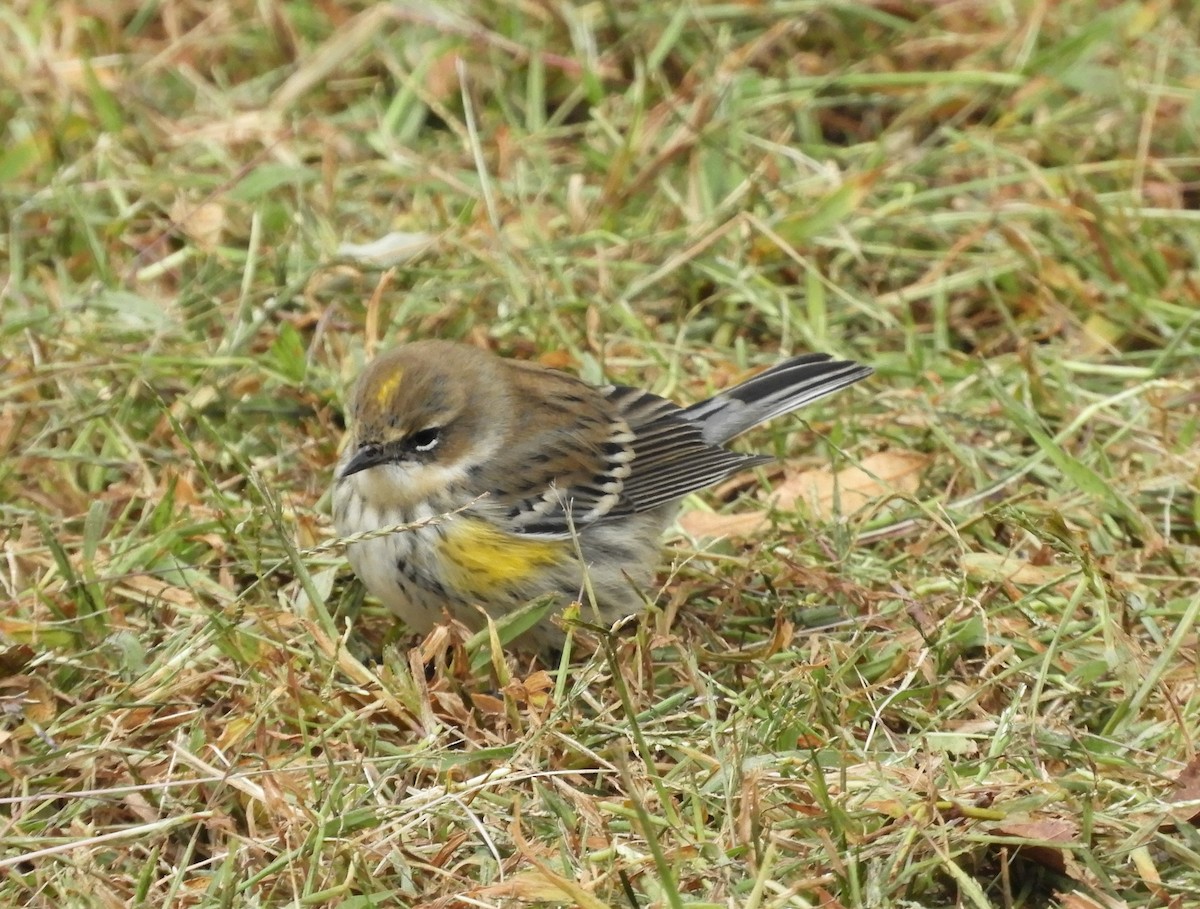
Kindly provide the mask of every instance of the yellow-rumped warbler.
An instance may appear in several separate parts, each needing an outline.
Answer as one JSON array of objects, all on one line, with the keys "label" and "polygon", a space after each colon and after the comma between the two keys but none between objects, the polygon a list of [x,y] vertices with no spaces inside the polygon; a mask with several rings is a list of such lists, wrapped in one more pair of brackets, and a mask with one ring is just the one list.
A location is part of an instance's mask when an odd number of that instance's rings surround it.
[{"label": "yellow-rumped warbler", "polygon": [[[708,400],[684,408],[641,389],[615,385],[596,387],[565,373],[495,355],[461,343],[431,340],[404,344],[381,355],[366,368],[352,395],[348,444],[336,470],[332,509],[339,534],[347,536],[400,524],[427,522],[421,526],[349,544],[348,559],[366,587],[416,632],[426,633],[445,611],[476,628],[483,622],[477,606],[498,618],[545,594],[560,595],[564,603],[593,594],[600,619],[607,624],[638,610],[657,563],[660,536],[684,496],[772,458],[729,451],[724,444],[750,428],[859,381],[873,372],[869,367],[817,353],[793,357]],[[545,621],[525,636],[540,648],[561,645],[562,631]]]}]

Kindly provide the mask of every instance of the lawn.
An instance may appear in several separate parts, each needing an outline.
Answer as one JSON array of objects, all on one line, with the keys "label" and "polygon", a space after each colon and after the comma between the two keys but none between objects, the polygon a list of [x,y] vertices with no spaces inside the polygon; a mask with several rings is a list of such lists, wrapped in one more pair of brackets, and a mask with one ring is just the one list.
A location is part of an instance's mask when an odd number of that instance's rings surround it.
[{"label": "lawn", "polygon": [[[274,0],[12,0],[0,15],[0,906],[46,907],[440,906],[721,907],[1187,907],[1200,905],[1200,640],[1200,7],[1183,0],[926,0],[643,3],[287,3]],[[355,581],[331,527],[329,487],[352,380],[376,352],[406,339],[446,337],[692,403],[793,353],[820,350],[873,365],[873,378],[746,438],[779,462],[685,501],[646,614],[629,628],[545,663],[449,624],[415,641]]]}]

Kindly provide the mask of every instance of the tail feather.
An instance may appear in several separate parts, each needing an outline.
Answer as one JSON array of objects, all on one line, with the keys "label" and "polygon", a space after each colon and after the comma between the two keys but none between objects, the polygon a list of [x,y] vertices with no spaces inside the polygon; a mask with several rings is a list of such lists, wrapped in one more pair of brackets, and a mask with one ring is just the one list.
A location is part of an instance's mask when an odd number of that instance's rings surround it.
[{"label": "tail feather", "polygon": [[704,442],[718,445],[723,444],[755,426],[792,411],[861,380],[873,372],[872,368],[847,360],[834,360],[829,354],[805,354],[789,359],[706,401],[700,402],[685,409],[684,414],[690,422],[701,424]]}]

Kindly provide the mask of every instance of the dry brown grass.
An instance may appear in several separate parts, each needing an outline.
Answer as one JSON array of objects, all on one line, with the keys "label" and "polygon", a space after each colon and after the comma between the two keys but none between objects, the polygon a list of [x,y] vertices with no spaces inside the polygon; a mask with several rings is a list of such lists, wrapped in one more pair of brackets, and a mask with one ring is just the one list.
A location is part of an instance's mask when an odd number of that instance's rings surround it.
[{"label": "dry brown grass", "polygon": [[[0,904],[19,906],[1061,906],[1189,906],[1200,889],[1195,777],[1200,539],[1197,531],[1200,17],[1191,4],[1162,2],[629,4],[294,4],[221,0],[48,4],[19,0],[0,10],[0,246],[8,266],[0,283],[0,594]],[[497,657],[449,627],[418,648],[359,591],[329,540],[326,494],[346,387],[371,351],[401,338],[449,336],[692,400],[787,351],[820,348],[873,363],[874,380],[804,415],[815,435],[784,421],[754,441],[787,459],[767,481],[792,497],[763,524],[725,520],[766,508],[758,480],[688,505],[734,536],[717,543],[676,536],[654,614],[595,656],[559,667]],[[382,263],[341,245],[392,234],[401,251]]]}]

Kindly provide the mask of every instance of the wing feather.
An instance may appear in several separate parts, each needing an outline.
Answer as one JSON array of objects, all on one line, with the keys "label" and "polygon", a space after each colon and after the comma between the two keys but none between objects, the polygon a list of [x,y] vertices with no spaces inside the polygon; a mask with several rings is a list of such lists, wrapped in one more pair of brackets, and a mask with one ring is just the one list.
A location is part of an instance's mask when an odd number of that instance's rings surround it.
[{"label": "wing feather", "polygon": [[[723,447],[723,443],[753,426],[862,379],[872,371],[849,361],[836,361],[821,353],[792,358],[708,400],[685,408],[649,392],[626,386],[593,387],[569,376],[515,363],[513,377],[517,387],[514,401],[543,401],[514,422],[526,432],[511,446],[512,455],[528,467],[519,487],[538,491],[533,495],[501,494],[496,504],[515,528],[526,533],[560,538],[591,524],[657,508],[716,483],[740,471],[771,461],[770,456],[738,453]],[[500,489],[512,489],[512,476],[498,483]]]}]

